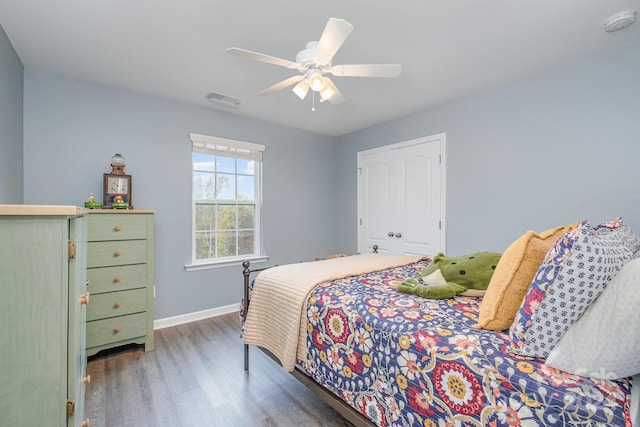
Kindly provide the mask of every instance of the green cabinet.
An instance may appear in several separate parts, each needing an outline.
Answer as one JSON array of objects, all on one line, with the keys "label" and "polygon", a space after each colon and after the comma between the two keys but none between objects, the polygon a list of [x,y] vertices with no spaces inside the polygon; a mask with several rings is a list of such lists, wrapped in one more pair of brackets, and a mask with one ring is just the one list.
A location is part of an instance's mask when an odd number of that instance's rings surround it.
[{"label": "green cabinet", "polygon": [[92,355],[101,350],[132,343],[144,344],[146,351],[152,350],[154,345],[153,326],[153,251],[154,240],[153,211],[131,210],[95,210],[88,214],[88,253],[87,262],[88,288],[92,299],[87,312],[87,355]]},{"label": "green cabinet", "polygon": [[86,218],[82,216],[84,210],[71,206],[0,205],[0,325],[0,426],[88,426],[84,417],[84,395],[89,379],[86,374],[85,333],[87,296],[86,285]]}]

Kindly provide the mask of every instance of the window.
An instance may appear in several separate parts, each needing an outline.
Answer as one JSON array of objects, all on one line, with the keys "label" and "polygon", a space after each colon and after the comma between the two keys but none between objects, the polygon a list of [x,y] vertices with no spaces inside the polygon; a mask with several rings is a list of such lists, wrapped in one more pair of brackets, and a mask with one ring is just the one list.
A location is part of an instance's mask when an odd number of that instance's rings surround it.
[{"label": "window", "polygon": [[187,269],[192,269],[213,264],[227,265],[250,259],[263,258],[260,228],[261,176],[262,154],[265,149],[264,145],[195,134],[190,134],[192,145],[192,212],[193,216],[192,263]]}]

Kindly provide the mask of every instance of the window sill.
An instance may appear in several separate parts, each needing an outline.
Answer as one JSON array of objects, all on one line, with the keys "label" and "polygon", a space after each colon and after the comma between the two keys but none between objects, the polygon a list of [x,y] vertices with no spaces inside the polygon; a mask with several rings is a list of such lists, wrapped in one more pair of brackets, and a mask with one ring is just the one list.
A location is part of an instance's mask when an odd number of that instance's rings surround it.
[{"label": "window sill", "polygon": [[266,262],[269,257],[265,255],[266,256],[257,256],[240,259],[225,260],[219,261],[212,261],[204,263],[200,263],[190,264],[185,265],[185,271],[195,271],[218,268],[234,266],[241,266],[244,261],[250,261],[252,264],[257,263]]}]

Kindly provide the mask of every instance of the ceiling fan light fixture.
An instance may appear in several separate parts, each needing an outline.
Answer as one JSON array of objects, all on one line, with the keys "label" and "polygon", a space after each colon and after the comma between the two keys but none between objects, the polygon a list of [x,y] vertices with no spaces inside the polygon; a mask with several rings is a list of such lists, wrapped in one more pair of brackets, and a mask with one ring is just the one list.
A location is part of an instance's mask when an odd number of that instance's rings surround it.
[{"label": "ceiling fan light fixture", "polygon": [[318,72],[317,71],[312,73],[310,71],[309,78],[309,85],[312,90],[318,92],[322,90],[324,88],[325,84],[325,80],[323,76]]},{"label": "ceiling fan light fixture", "polygon": [[309,84],[306,79],[300,81],[292,90],[302,101],[306,96],[308,92],[310,87]]},{"label": "ceiling fan light fixture", "polygon": [[323,102],[330,99],[331,97],[335,95],[335,91],[333,86],[329,84],[325,84],[325,86],[319,91],[321,98],[321,102]]}]

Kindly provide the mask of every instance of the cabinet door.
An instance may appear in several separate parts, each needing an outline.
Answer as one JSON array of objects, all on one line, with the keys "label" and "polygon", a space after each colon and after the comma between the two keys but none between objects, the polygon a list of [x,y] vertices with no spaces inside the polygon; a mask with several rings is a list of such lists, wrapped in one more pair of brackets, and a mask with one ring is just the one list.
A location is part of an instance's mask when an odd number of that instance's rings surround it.
[{"label": "cabinet door", "polygon": [[0,217],[0,317],[2,326],[0,332],[0,426],[61,426],[66,424],[67,372],[67,310],[68,298],[67,285],[68,219],[55,217]]},{"label": "cabinet door", "polygon": [[86,375],[86,331],[87,295],[87,260],[86,225],[87,221],[85,217],[70,219],[70,234],[69,241],[71,245],[75,245],[75,255],[69,258],[69,323],[67,400],[74,402],[75,407],[74,414],[67,419],[67,426],[79,427],[84,419],[84,408],[85,392],[88,382]]},{"label": "cabinet door", "polygon": [[443,176],[441,160],[442,142],[440,138],[433,138],[410,143],[398,144],[381,149],[370,150],[358,154],[358,178],[358,252],[371,252],[373,245],[377,245],[380,252],[427,255],[432,256],[440,251],[444,251],[444,231],[441,227],[443,216]]}]

